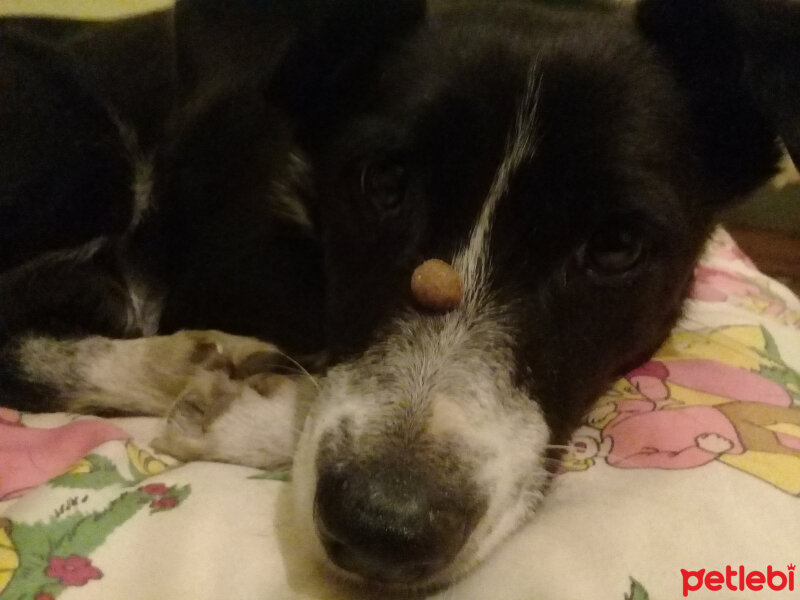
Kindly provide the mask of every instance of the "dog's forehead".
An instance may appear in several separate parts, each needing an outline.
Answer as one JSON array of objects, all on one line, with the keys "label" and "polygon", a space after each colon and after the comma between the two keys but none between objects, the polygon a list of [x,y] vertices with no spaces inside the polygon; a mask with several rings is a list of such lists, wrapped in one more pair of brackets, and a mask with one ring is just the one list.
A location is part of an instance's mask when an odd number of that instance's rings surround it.
[{"label": "dog's forehead", "polygon": [[673,215],[681,208],[670,189],[672,172],[679,163],[673,132],[662,125],[675,120],[663,117],[669,112],[659,98],[639,95],[627,85],[618,85],[616,72],[598,73],[583,65],[574,66],[572,73],[559,72],[560,63],[531,55],[526,62],[515,61],[507,68],[497,63],[504,75],[471,74],[465,69],[456,76],[461,78],[439,88],[438,95],[430,93],[419,115],[406,120],[419,126],[417,141],[428,164],[434,230],[452,230],[454,212],[471,217],[460,222],[459,238],[472,234],[477,223],[509,211],[518,227],[531,227],[525,218],[535,214],[537,219],[547,219],[557,231],[558,221],[569,222],[573,233],[584,235],[601,220],[624,214],[653,215],[652,206],[667,203]]},{"label": "dog's forehead", "polygon": [[[639,187],[653,187],[672,177],[676,164],[680,164],[682,105],[649,48],[626,21],[600,19],[590,30],[584,21],[557,17],[558,28],[546,29],[553,24],[550,12],[540,25],[538,13],[508,30],[509,16],[498,9],[477,30],[461,28],[458,24],[443,25],[435,31],[435,41],[426,40],[418,44],[382,77],[386,87],[379,103],[393,112],[392,119],[412,129],[423,156],[435,165],[433,179],[466,202],[471,195],[485,192],[498,178],[498,171],[509,169],[509,157],[521,135],[526,137],[526,151],[512,160],[513,167],[507,175],[510,197],[521,196],[520,202],[539,203],[550,202],[550,194],[533,193],[540,187],[560,194],[549,210],[579,210],[583,216],[592,217],[592,209],[637,210],[650,201],[649,192],[639,193]],[[587,32],[593,32],[598,39],[586,39]],[[473,206],[470,213],[478,216],[481,211]],[[464,38],[475,34],[468,45]]]}]

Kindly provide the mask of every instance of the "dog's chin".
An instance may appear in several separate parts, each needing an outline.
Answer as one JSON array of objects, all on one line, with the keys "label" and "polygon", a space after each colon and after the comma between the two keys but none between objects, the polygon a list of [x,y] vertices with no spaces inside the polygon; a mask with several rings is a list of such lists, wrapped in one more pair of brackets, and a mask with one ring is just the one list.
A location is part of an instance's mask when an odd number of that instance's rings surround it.
[{"label": "dog's chin", "polygon": [[338,583],[345,587],[360,590],[368,595],[379,593],[384,597],[412,597],[434,593],[446,588],[471,573],[506,539],[530,520],[543,497],[551,475],[542,467],[541,476],[536,485],[519,494],[512,500],[493,500],[455,557],[438,570],[418,579],[410,577],[393,580],[367,577],[345,569],[334,563],[320,538],[315,517],[315,498],[317,483],[317,457],[321,433],[315,430],[313,419],[308,417],[295,454],[292,481],[292,510],[296,534],[308,553],[308,558],[318,565]]},{"label": "dog's chin", "polygon": [[[314,558],[319,561],[325,571],[342,587],[360,591],[369,596],[379,595],[385,597],[408,598],[418,596],[426,596],[441,591],[467,574],[470,569],[466,569],[461,573],[450,574],[443,572],[423,580],[410,582],[384,581],[373,579],[368,579],[339,567],[326,556],[319,556]],[[450,571],[449,567],[446,571]]]}]

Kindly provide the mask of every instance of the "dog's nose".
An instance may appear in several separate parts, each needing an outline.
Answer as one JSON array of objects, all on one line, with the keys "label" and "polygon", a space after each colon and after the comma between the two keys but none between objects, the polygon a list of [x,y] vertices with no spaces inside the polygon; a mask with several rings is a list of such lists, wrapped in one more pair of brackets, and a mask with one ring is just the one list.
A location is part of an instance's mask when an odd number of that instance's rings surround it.
[{"label": "dog's nose", "polygon": [[356,470],[348,472],[326,470],[320,474],[315,500],[315,517],[318,534],[332,562],[343,569],[371,580],[408,583],[422,580],[448,565],[463,545],[474,524],[473,511],[465,510],[463,502],[449,501],[442,493],[442,487],[423,475],[410,472],[398,473],[393,470]]}]

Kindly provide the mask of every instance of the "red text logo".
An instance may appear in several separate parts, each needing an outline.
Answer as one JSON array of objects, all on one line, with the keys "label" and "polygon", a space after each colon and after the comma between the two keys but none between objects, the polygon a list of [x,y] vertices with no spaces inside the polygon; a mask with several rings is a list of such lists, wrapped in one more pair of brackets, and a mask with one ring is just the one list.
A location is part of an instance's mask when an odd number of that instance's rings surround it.
[{"label": "red text logo", "polygon": [[784,571],[767,566],[766,571],[752,570],[748,572],[742,564],[735,569],[729,565],[723,571],[701,569],[693,571],[681,569],[683,589],[683,596],[687,597],[690,592],[697,591],[703,588],[712,591],[728,590],[733,591],[760,591],[764,590],[781,591],[785,590],[790,591],[795,591],[795,564],[789,564]]}]

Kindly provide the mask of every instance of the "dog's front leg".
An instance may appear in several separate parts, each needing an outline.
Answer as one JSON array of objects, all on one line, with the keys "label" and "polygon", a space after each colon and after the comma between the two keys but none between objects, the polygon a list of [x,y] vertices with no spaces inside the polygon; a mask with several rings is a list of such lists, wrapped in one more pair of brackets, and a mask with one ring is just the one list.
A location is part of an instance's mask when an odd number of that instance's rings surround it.
[{"label": "dog's front leg", "polygon": [[219,371],[204,371],[194,376],[167,413],[163,434],[153,441],[153,448],[183,460],[207,460],[232,463],[262,468],[277,468],[291,463],[295,443],[314,390],[311,379],[266,372],[243,379],[232,379]]},{"label": "dog's front leg", "polygon": [[158,449],[185,460],[196,459],[216,460],[261,467],[273,467],[290,462],[294,442],[299,401],[310,398],[314,381],[302,372],[302,368],[272,345],[250,338],[230,335],[215,331],[184,331],[171,335],[122,340],[94,336],[70,341],[31,336],[20,340],[12,356],[6,357],[5,368],[13,367],[17,381],[49,397],[47,401],[40,399],[36,404],[50,409],[89,413],[166,416],[164,432],[155,442]]}]

